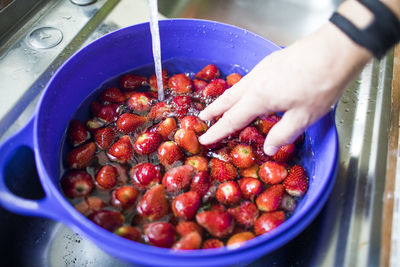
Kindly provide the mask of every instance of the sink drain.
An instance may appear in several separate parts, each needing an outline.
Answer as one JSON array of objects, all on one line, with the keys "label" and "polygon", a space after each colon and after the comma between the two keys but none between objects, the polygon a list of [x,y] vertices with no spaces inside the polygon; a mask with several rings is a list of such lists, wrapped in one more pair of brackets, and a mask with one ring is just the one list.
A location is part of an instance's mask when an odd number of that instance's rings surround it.
[{"label": "sink drain", "polygon": [[59,44],[62,40],[63,36],[62,32],[58,29],[53,27],[42,27],[32,31],[28,36],[28,40],[29,44],[35,48],[44,49],[51,48]]}]

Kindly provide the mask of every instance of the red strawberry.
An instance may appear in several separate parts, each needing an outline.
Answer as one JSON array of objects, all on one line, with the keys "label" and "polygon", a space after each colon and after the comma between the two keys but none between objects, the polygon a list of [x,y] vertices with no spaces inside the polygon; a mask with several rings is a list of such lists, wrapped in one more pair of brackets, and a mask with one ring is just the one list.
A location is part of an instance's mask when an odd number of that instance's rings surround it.
[{"label": "red strawberry", "polygon": [[90,215],[89,218],[92,221],[96,224],[109,231],[113,231],[122,226],[124,222],[124,216],[119,212],[108,210],[100,210]]},{"label": "red strawberry", "polygon": [[113,142],[116,134],[114,130],[113,129],[109,127],[104,127],[106,128],[102,128],[95,131],[94,136],[94,140],[97,145],[101,150],[105,150],[109,148]]},{"label": "red strawberry", "polygon": [[130,95],[127,103],[129,108],[134,111],[140,111],[138,112],[146,111],[150,110],[151,106],[151,99],[143,93],[136,92]]},{"label": "red strawberry", "polygon": [[157,133],[145,132],[137,138],[134,144],[135,151],[139,154],[144,155],[148,155],[156,151],[162,141],[162,137],[158,134]]},{"label": "red strawberry", "polygon": [[207,82],[204,81],[199,79],[193,79],[192,81],[194,86],[194,90],[195,92],[199,92],[201,91],[207,86]]},{"label": "red strawberry", "polygon": [[224,147],[214,152],[209,152],[208,154],[209,156],[220,160],[226,162],[230,162],[231,160],[230,153],[230,149],[228,147]]},{"label": "red strawberry", "polygon": [[241,80],[242,77],[243,76],[237,73],[232,73],[226,77],[226,80],[229,87],[233,86],[235,84]]},{"label": "red strawberry", "polygon": [[96,148],[96,146],[93,141],[89,143],[85,144],[76,148],[72,150],[67,154],[66,161],[69,167],[73,169],[82,169],[87,167],[91,162],[93,158]]},{"label": "red strawberry", "polygon": [[288,144],[290,145],[285,145],[279,148],[279,149],[275,155],[273,157],[274,160],[278,162],[282,162],[282,163],[290,161],[294,156],[296,153],[296,148],[294,144]]},{"label": "red strawberry", "polygon": [[259,210],[264,211],[271,212],[269,211],[274,211],[280,208],[283,196],[284,196],[285,188],[280,184],[275,184],[277,185],[273,185],[260,194],[256,199],[256,203]]},{"label": "red strawberry", "polygon": [[72,120],[68,131],[68,140],[72,146],[77,146],[82,144],[90,138],[90,134],[86,129],[84,125],[84,124],[77,120]]},{"label": "red strawberry", "polygon": [[165,120],[158,124],[157,128],[156,129],[156,133],[160,134],[164,139],[165,140],[172,139],[172,133],[177,129],[177,125],[175,119],[173,118],[166,118]]},{"label": "red strawberry", "polygon": [[139,241],[141,237],[141,232],[139,228],[131,226],[125,225],[118,228],[114,231],[114,234],[118,235],[127,239],[134,241]]},{"label": "red strawberry", "polygon": [[92,115],[97,117],[102,107],[102,105],[97,101],[92,101],[90,105],[90,108]]},{"label": "red strawberry", "polygon": [[165,191],[163,185],[155,185],[146,191],[146,192],[142,197],[137,204],[136,209],[139,215],[151,221],[157,220],[163,217],[168,214],[169,210],[169,205],[165,195]]},{"label": "red strawberry", "polygon": [[288,176],[283,183],[283,185],[285,189],[288,194],[294,196],[299,197],[303,196],[306,192],[308,188],[308,179],[305,171],[304,168],[299,165],[295,165],[289,170],[289,174]]},{"label": "red strawberry", "polygon": [[208,239],[203,242],[202,249],[208,249],[224,247],[224,243],[220,240],[216,238],[211,238],[209,239]]},{"label": "red strawberry", "polygon": [[173,225],[169,223],[165,222],[154,222],[148,224],[144,226],[144,233],[146,238],[151,245],[159,247],[170,248],[174,243],[176,239],[176,231]]},{"label": "red strawberry", "polygon": [[164,119],[168,116],[171,111],[171,109],[168,104],[167,104],[164,102],[161,102],[157,103],[153,106],[148,114],[148,118],[152,120],[159,120]]},{"label": "red strawberry", "polygon": [[192,166],[188,165],[184,165],[182,166],[176,167],[166,172],[163,177],[162,182],[167,192],[170,193],[174,194],[179,192],[180,191],[184,190],[189,187],[191,181],[194,174],[194,169]]},{"label": "red strawberry", "polygon": [[199,233],[195,232],[192,232],[184,236],[172,246],[172,249],[185,250],[199,249],[201,245],[202,241],[201,235]]},{"label": "red strawberry", "polygon": [[233,232],[234,228],[234,220],[232,216],[226,211],[211,210],[209,211],[205,211],[201,212],[196,215],[196,219],[197,223],[208,231],[211,235],[215,237],[222,238],[229,236]]},{"label": "red strawberry", "polygon": [[127,75],[123,75],[120,80],[120,85],[123,89],[128,90],[133,90],[138,88],[142,86],[147,84],[147,77],[131,74],[125,74]]},{"label": "red strawberry", "polygon": [[216,192],[216,197],[219,202],[226,205],[232,205],[237,203],[241,200],[242,194],[241,196],[241,191],[238,185],[235,181],[228,181],[219,185]]},{"label": "red strawberry", "polygon": [[192,130],[198,135],[200,135],[205,132],[208,128],[206,124],[196,116],[186,116],[181,120],[180,124],[182,129]]},{"label": "red strawberry", "polygon": [[188,157],[185,162],[186,165],[191,165],[198,171],[208,171],[208,162],[206,158],[202,156],[196,155],[194,156]]},{"label": "red strawberry", "polygon": [[124,133],[130,133],[134,131],[140,126],[146,122],[147,122],[147,118],[145,117],[134,114],[128,113],[124,113],[118,118],[117,123],[117,129]]},{"label": "red strawberry", "polygon": [[228,209],[228,213],[232,215],[235,219],[237,223],[247,228],[248,228],[252,227],[257,218],[259,214],[259,211],[255,204],[249,201],[242,201],[238,207]]},{"label": "red strawberry", "polygon": [[240,169],[239,172],[240,176],[245,177],[249,177],[258,178],[258,176],[259,166],[256,164],[253,165],[247,168]]},{"label": "red strawberry", "polygon": [[148,187],[161,182],[161,176],[160,167],[150,163],[142,163],[140,164],[135,166],[131,168],[130,172],[129,172],[131,180],[131,183],[135,185],[140,189],[144,189]]},{"label": "red strawberry", "polygon": [[224,205],[220,203],[214,203],[213,205],[212,203],[210,210],[213,211],[222,211],[220,212],[224,211],[223,212],[227,211]]},{"label": "red strawberry", "polygon": [[168,141],[161,144],[158,149],[158,158],[160,162],[163,166],[167,167],[174,164],[177,161],[183,159],[184,156],[179,147],[175,142],[171,141]]},{"label": "red strawberry", "polygon": [[181,128],[175,133],[174,138],[174,139],[177,144],[188,152],[192,154],[196,154],[200,152],[200,144],[196,135],[194,131],[190,130],[183,129]]},{"label": "red strawberry", "polygon": [[106,204],[104,202],[101,198],[95,196],[91,196],[86,198],[74,206],[79,212],[85,216],[87,216],[96,211],[100,210],[104,208]]},{"label": "red strawberry", "polygon": [[271,231],[277,227],[285,221],[285,215],[283,211],[274,211],[276,212],[271,212],[263,213],[256,221],[254,225],[254,230],[257,236]]},{"label": "red strawberry", "polygon": [[212,182],[208,172],[206,171],[197,171],[193,178],[190,186],[190,190],[195,192],[201,197],[202,197],[207,194],[211,185],[211,181]]},{"label": "red strawberry", "polygon": [[94,186],[93,180],[91,176],[85,171],[70,171],[72,172],[67,172],[61,179],[60,181],[61,187],[64,193],[67,197],[72,198],[87,196],[92,190]]},{"label": "red strawberry", "polygon": [[173,109],[175,112],[177,117],[179,118],[183,118],[187,113],[188,112],[193,100],[192,99],[190,96],[184,95],[180,95],[175,97],[172,99],[172,105]]},{"label": "red strawberry", "polygon": [[263,145],[264,143],[265,138],[264,137],[255,127],[250,126],[248,127],[247,127],[240,132],[239,138],[240,142],[246,143],[248,144]]},{"label": "red strawberry", "polygon": [[101,107],[100,111],[97,116],[99,119],[105,123],[111,123],[117,120],[118,116],[117,110],[118,108],[118,106],[111,104],[106,105]]},{"label": "red strawberry", "polygon": [[233,180],[238,175],[234,166],[228,162],[224,162],[218,159],[214,158],[210,160],[210,174],[212,178],[218,180],[219,182],[223,182],[229,180]]},{"label": "red strawberry", "polygon": [[256,146],[253,151],[254,153],[255,159],[255,163],[259,165],[261,165],[266,162],[272,159],[271,158],[271,157],[265,154],[264,151],[263,147],[261,144],[260,146]]},{"label": "red strawberry", "polygon": [[108,155],[111,160],[116,161],[123,163],[126,163],[133,155],[133,148],[130,137],[128,135],[124,135],[119,139],[110,147],[108,151]]},{"label": "red strawberry", "polygon": [[86,128],[91,132],[94,132],[104,126],[104,123],[100,121],[100,120],[96,118],[92,118],[92,119],[87,120],[85,124],[86,124]]},{"label": "red strawberry", "polygon": [[185,220],[190,220],[194,218],[198,209],[200,205],[201,200],[199,195],[195,192],[191,191],[180,194],[176,197],[175,198],[172,203],[172,210],[175,216]]},{"label": "red strawberry", "polygon": [[[149,79],[150,89],[154,91],[158,91],[157,80],[156,74],[153,74]],[[162,70],[162,78],[163,88],[165,89],[167,86],[168,76],[168,72],[166,70]]]},{"label": "red strawberry", "polygon": [[201,227],[195,222],[191,221],[181,221],[177,224],[176,229],[177,231],[180,236],[184,236],[192,232],[196,232],[201,235],[202,235],[203,231]]},{"label": "red strawberry", "polygon": [[286,210],[284,211],[292,212],[296,209],[297,203],[295,199],[292,196],[285,194],[283,198],[282,197],[281,205],[281,209]]},{"label": "red strawberry", "polygon": [[241,246],[247,241],[255,237],[253,233],[249,232],[241,232],[231,236],[227,242],[227,246],[231,249],[240,247]]},{"label": "red strawberry", "polygon": [[288,173],[284,165],[281,164],[276,162],[270,161],[268,161],[263,164],[260,167],[259,171],[259,175],[262,181],[267,184],[276,184],[280,183],[287,177]]},{"label": "red strawberry", "polygon": [[182,94],[189,93],[192,91],[193,86],[192,82],[190,78],[184,74],[177,74],[169,78],[168,82],[168,86],[170,90],[178,94]]},{"label": "red strawberry", "polygon": [[248,177],[244,177],[238,181],[239,186],[241,190],[243,197],[252,201],[261,193],[263,189],[262,184],[257,178]]},{"label": "red strawberry", "polygon": [[115,87],[110,87],[101,92],[99,99],[103,102],[119,103],[125,101],[125,97],[121,90]]},{"label": "red strawberry", "polygon": [[266,117],[260,118],[258,118],[255,122],[256,127],[264,134],[267,135],[272,127],[278,122],[280,121],[281,117],[277,115],[275,113]]},{"label": "red strawberry", "polygon": [[158,92],[154,91],[147,91],[145,92],[144,92],[146,96],[148,96],[151,100],[155,100],[158,99]]},{"label": "red strawberry", "polygon": [[230,154],[231,159],[233,164],[237,167],[242,168],[247,168],[253,165],[254,163],[254,156],[252,148],[250,145],[238,144],[232,150]]},{"label": "red strawberry", "polygon": [[110,189],[116,186],[117,182],[117,171],[113,166],[109,165],[106,165],[99,169],[99,170],[96,175],[96,181],[99,186],[104,189]]},{"label": "red strawberry", "polygon": [[111,204],[118,209],[122,209],[121,210],[130,208],[136,201],[139,196],[139,192],[137,189],[130,185],[125,185],[115,189],[112,193],[112,197]]},{"label": "red strawberry", "polygon": [[204,97],[217,97],[221,95],[228,87],[227,83],[222,79],[214,79],[206,86],[202,92]]},{"label": "red strawberry", "polygon": [[212,64],[210,64],[206,66],[196,74],[196,78],[203,79],[203,80],[210,81],[219,77],[220,76],[220,72],[218,68],[214,65]]}]

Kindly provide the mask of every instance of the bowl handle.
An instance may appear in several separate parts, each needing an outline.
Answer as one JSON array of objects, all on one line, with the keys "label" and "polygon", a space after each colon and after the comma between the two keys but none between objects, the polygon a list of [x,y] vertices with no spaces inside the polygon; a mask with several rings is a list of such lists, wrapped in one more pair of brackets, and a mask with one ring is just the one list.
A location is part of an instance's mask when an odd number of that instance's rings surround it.
[{"label": "bowl handle", "polygon": [[24,215],[33,216],[45,217],[53,219],[57,219],[55,209],[56,211],[55,202],[50,200],[51,198],[47,192],[45,197],[39,200],[29,200],[18,196],[12,193],[8,188],[5,181],[5,169],[11,156],[22,146],[26,146],[33,150],[34,150],[33,139],[34,119],[34,115],[27,124],[18,132],[0,145],[0,205],[6,209],[15,213]]}]

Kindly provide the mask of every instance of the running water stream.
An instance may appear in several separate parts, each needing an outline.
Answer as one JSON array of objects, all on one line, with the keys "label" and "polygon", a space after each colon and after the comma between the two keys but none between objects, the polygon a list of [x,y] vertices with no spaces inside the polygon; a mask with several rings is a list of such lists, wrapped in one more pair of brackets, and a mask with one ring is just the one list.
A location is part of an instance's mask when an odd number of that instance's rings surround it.
[{"label": "running water stream", "polygon": [[150,25],[152,40],[152,46],[155,69],[155,73],[157,78],[158,98],[160,102],[164,100],[164,96],[162,76],[161,52],[160,40],[158,20],[158,5],[157,0],[148,0],[149,7],[150,11]]}]

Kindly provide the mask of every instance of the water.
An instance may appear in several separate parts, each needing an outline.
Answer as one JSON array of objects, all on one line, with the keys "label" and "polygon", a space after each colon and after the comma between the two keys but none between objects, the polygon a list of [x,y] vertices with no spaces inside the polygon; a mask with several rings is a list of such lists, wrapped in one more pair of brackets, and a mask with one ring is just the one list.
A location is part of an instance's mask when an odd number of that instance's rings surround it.
[{"label": "water", "polygon": [[158,7],[157,0],[148,0],[149,7],[150,11],[150,26],[152,39],[153,59],[154,57],[155,72],[157,79],[158,94],[158,98],[160,101],[164,100],[164,94],[162,76],[161,53],[160,37],[159,33],[158,16]]}]

